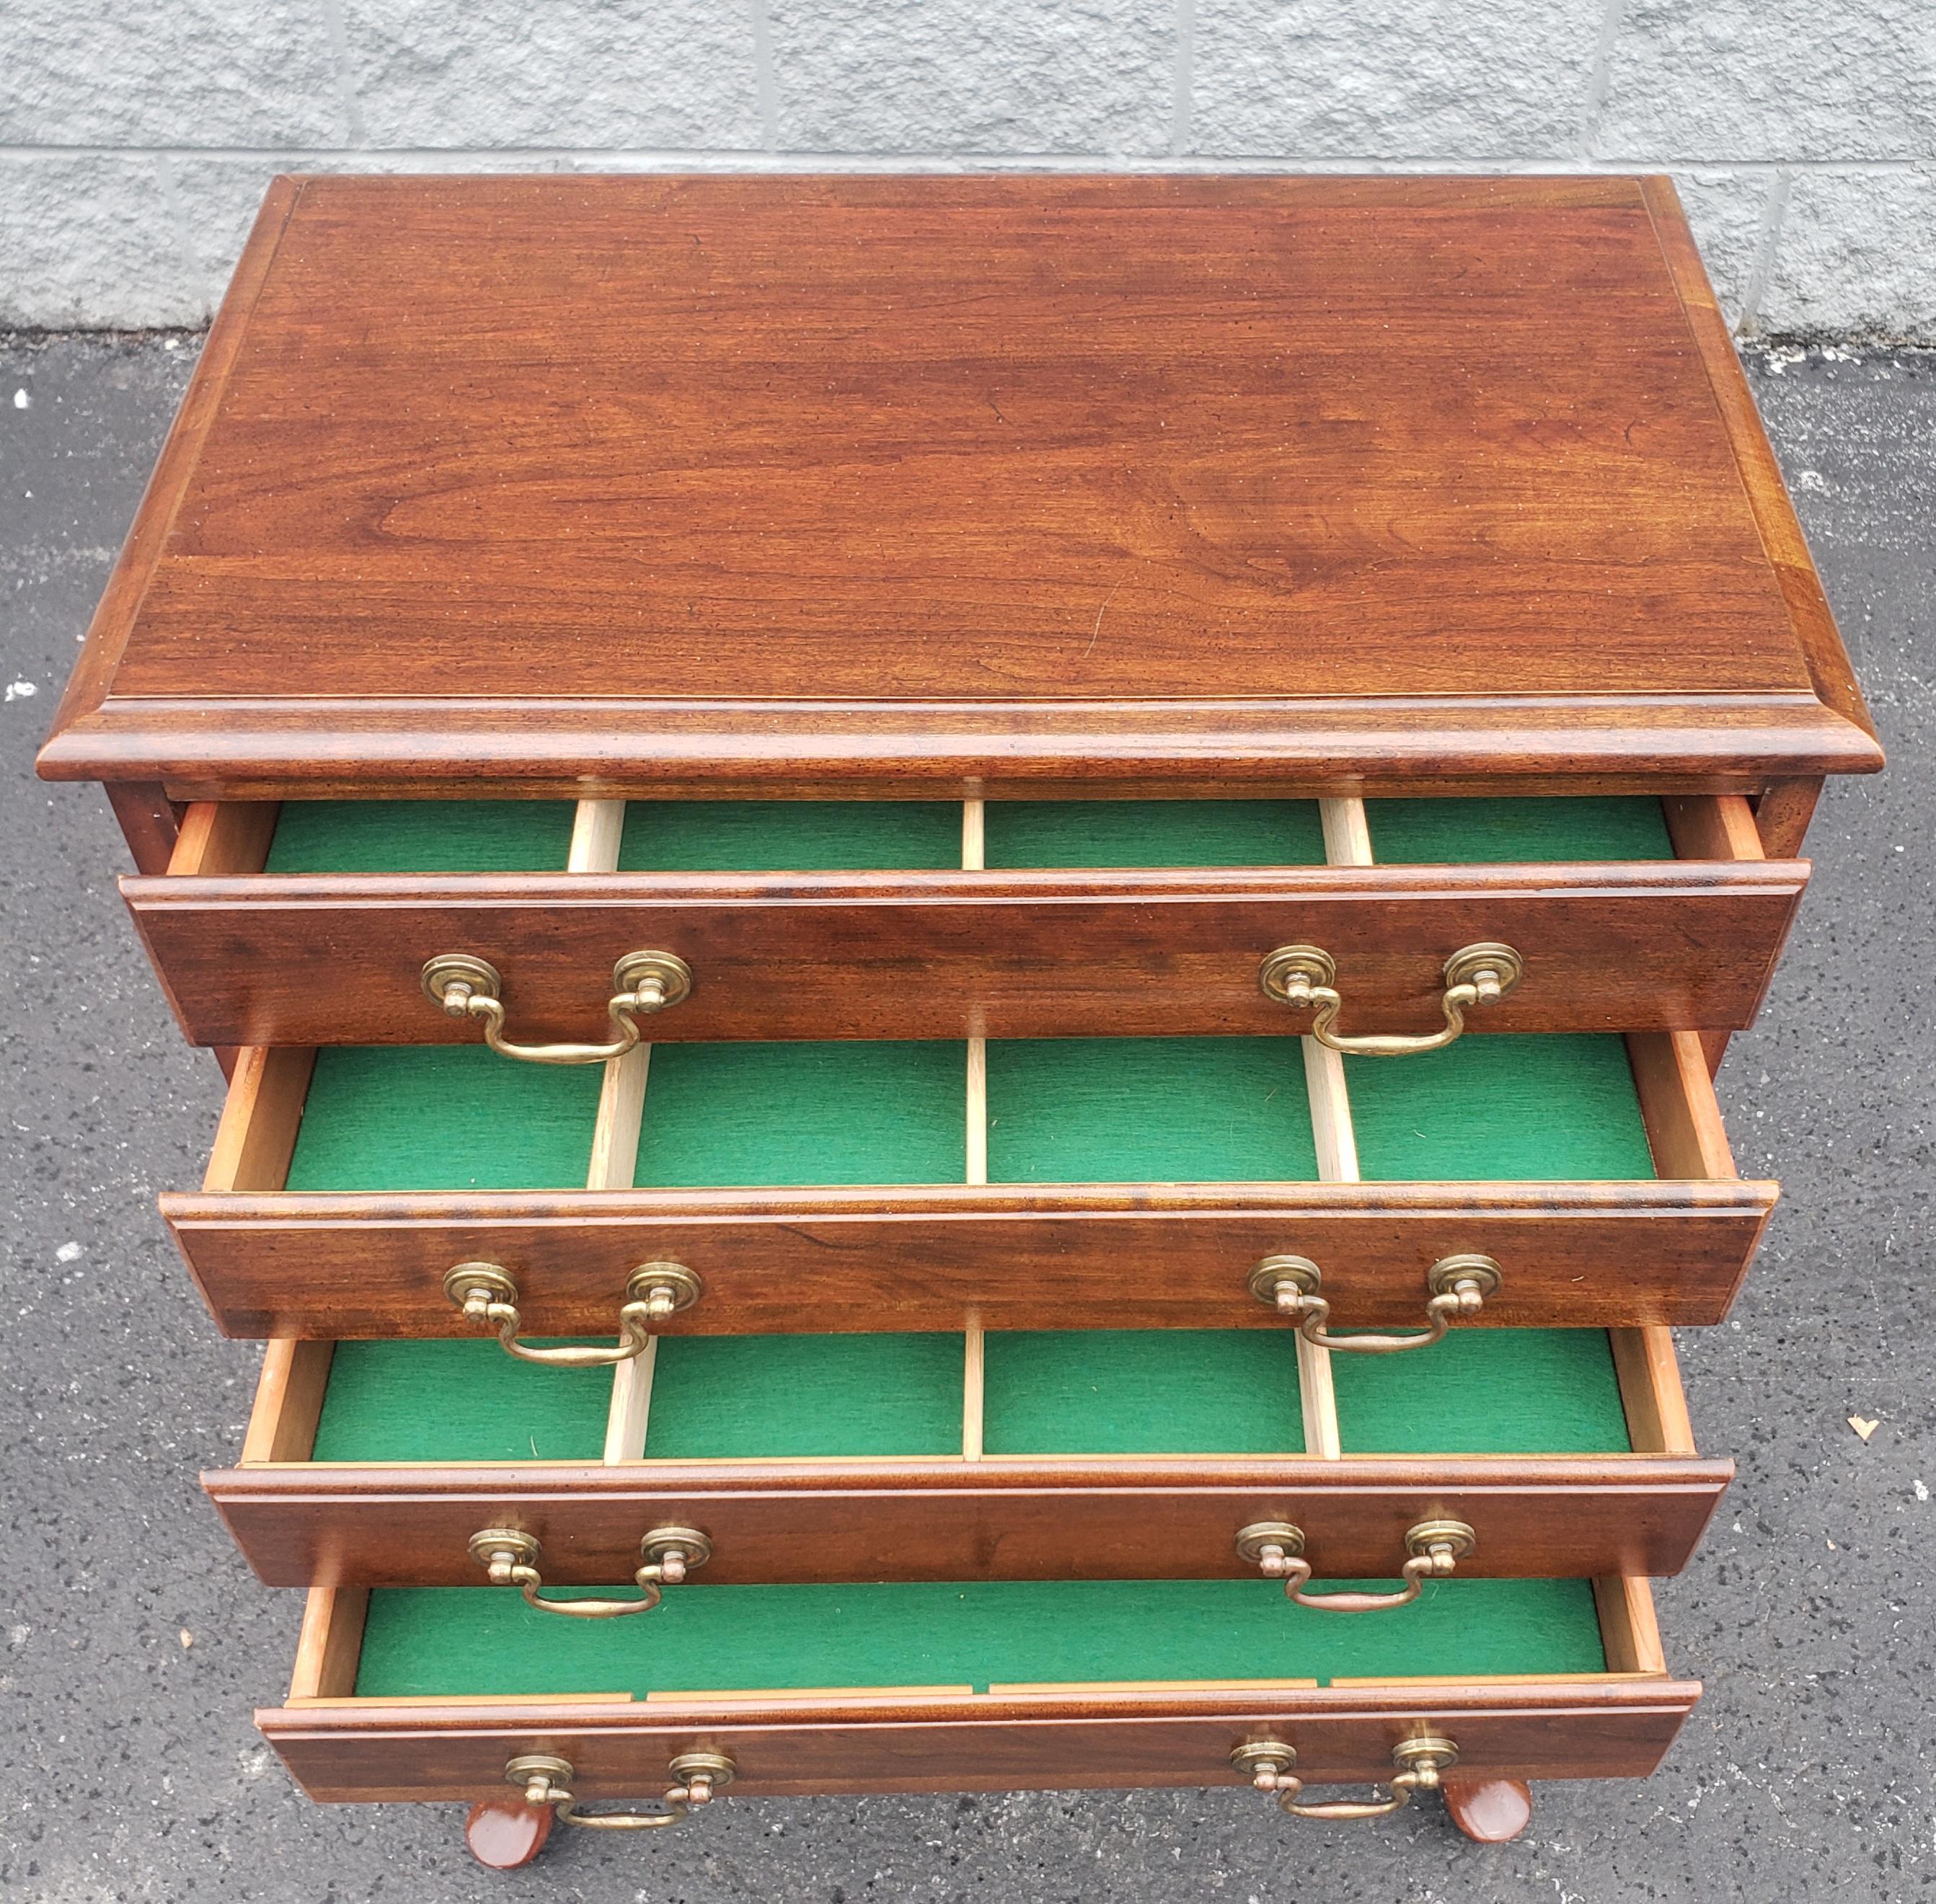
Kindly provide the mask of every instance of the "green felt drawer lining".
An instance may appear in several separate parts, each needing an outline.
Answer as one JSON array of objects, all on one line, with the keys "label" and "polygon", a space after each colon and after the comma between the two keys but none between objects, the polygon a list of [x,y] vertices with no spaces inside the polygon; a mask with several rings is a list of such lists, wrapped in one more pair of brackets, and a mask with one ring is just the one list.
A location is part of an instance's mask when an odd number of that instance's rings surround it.
[{"label": "green felt drawer lining", "polygon": [[597,1461],[602,1455],[613,1379],[610,1369],[549,1369],[507,1355],[495,1340],[340,1342],[335,1347],[310,1458],[318,1462]]},{"label": "green felt drawer lining", "polygon": [[667,1338],[658,1346],[646,1445],[649,1458],[670,1459],[957,1455],[961,1452],[964,1343],[957,1333]]},{"label": "green felt drawer lining", "polygon": [[1342,1617],[1296,1606],[1268,1580],[679,1586],[652,1612],[616,1620],[580,1622],[532,1611],[515,1592],[486,1588],[381,1589],[371,1594],[355,1691],[365,1697],[427,1697],[933,1685],[1288,1679],[1542,1673],[1599,1674],[1607,1668],[1590,1582],[1505,1579],[1432,1582],[1411,1606],[1373,1615]]},{"label": "green felt drawer lining", "polygon": [[965,1047],[955,1042],[849,1041],[655,1045],[651,1056],[635,1183],[641,1187],[961,1182],[966,1146]]},{"label": "green felt drawer lining", "polygon": [[963,808],[955,802],[634,802],[628,806],[618,865],[625,872],[948,869],[961,866]]},{"label": "green felt drawer lining", "polygon": [[[1305,1449],[1293,1337],[1287,1330],[991,1333],[984,1340],[984,1451],[988,1455],[1296,1454]],[[964,1343],[958,1334],[664,1338],[658,1346],[645,1456],[670,1460],[945,1456],[960,1454]],[[1333,1357],[1341,1445],[1346,1454],[1606,1453],[1631,1449],[1608,1338],[1599,1330],[1484,1330],[1460,1331],[1414,1356]],[[609,1373],[543,1370],[504,1355],[495,1341],[349,1342],[337,1346],[312,1458],[321,1461],[597,1461],[603,1449]]]},{"label": "green felt drawer lining", "polygon": [[[1290,1037],[991,1041],[987,1050],[989,1177],[995,1183],[1311,1181],[1317,1167],[1300,1047]],[[658,1045],[652,1053],[635,1182],[640,1187],[951,1183],[963,1180],[966,1141],[965,1047],[956,1043],[837,1042]],[[596,1067],[519,1066],[478,1046],[331,1047],[319,1052],[287,1180],[292,1190],[581,1189],[588,1164],[600,1080]],[[1610,1034],[1474,1038],[1427,1056],[1346,1060],[1362,1175],[1378,1180],[1635,1180],[1652,1175],[1651,1157],[1623,1041]]]},{"label": "green felt drawer lining", "polygon": [[1317,801],[1250,800],[988,802],[984,806],[985,864],[991,869],[1323,866],[1326,855]]},{"label": "green felt drawer lining", "polygon": [[281,808],[264,870],[271,873],[504,872],[562,871],[567,867],[576,808],[571,801],[287,801]]},{"label": "green felt drawer lining", "polygon": [[1469,1037],[1438,1052],[1397,1058],[1347,1057],[1344,1062],[1360,1175],[1365,1180],[1638,1180],[1655,1175],[1649,1142],[1624,1040],[1615,1034],[1553,1034]]},{"label": "green felt drawer lining", "polygon": [[[628,808],[619,863],[622,871],[945,869],[960,866],[961,808],[955,802],[634,802]],[[1323,865],[1326,857],[1316,801],[1260,800],[988,802],[985,807],[985,863],[991,868]],[[292,802],[283,805],[265,869],[272,872],[557,871],[565,867],[574,809],[569,802]],[[1674,857],[1657,799],[1638,796],[1375,800],[1366,802],[1374,857],[1384,863],[1465,863],[1664,859]]]},{"label": "green felt drawer lining", "polygon": [[987,1050],[988,1173],[992,1182],[1313,1180],[1317,1171],[1301,1046],[1294,1037],[1081,1039],[988,1042]]},{"label": "green felt drawer lining", "polygon": [[1303,1452],[1305,1444],[1294,1336],[1289,1331],[1002,1331],[984,1336],[984,1451],[988,1455],[1069,1454],[1266,1454]]},{"label": "green felt drawer lining", "polygon": [[1659,802],[1650,796],[1367,800],[1366,808],[1373,858],[1377,863],[1475,864],[1574,861],[1599,862],[1673,859],[1676,856]]},{"label": "green felt drawer lining", "polygon": [[1331,1360],[1341,1446],[1345,1454],[1565,1454],[1630,1452],[1632,1446],[1608,1335],[1599,1329],[1456,1329],[1430,1348],[1395,1355],[1334,1354]]},{"label": "green felt drawer lining", "polygon": [[532,1065],[504,1059],[480,1044],[472,1045],[326,1047],[319,1051],[286,1182],[291,1191],[584,1189],[602,1083],[601,1067]]}]

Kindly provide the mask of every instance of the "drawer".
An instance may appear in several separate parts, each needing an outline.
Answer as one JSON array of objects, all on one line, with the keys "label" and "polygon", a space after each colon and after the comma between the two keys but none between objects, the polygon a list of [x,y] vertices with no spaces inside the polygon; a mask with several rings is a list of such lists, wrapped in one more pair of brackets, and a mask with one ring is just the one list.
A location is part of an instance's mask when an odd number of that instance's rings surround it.
[{"label": "drawer", "polygon": [[697,1279],[698,1299],[656,1325],[665,1334],[1084,1328],[1320,1328],[1309,1306],[1280,1313],[1265,1259],[1302,1258],[1336,1327],[1417,1328],[1426,1322],[1437,1266],[1477,1253],[1496,1266],[1498,1285],[1457,1328],[1714,1323],[1726,1315],[1776,1198],[1776,1186],[1735,1178],[1698,1034],[1488,1038],[1404,1061],[1341,1057],[1305,1038],[710,1044],[637,1049],[604,1070],[514,1066],[470,1048],[253,1049],[239,1060],[203,1191],[165,1195],[162,1209],[217,1320],[230,1334],[322,1339],[477,1335],[446,1289],[455,1265],[496,1265],[530,1328],[543,1334],[612,1334],[640,1265],[671,1261]]},{"label": "drawer", "polygon": [[[1266,996],[1259,979],[1275,948],[1315,946],[1332,961],[1339,1038],[1442,1031],[1449,959],[1467,947],[1504,943],[1523,961],[1517,984],[1469,1016],[1473,1029],[1493,1032],[1741,1028],[1758,1009],[1807,877],[1804,863],[1765,860],[1747,802],[1735,797],[986,802],[364,802],[192,808],[167,873],[123,882],[135,919],[187,1036],[214,1046],[475,1043],[480,1025],[425,996],[426,962],[449,954],[486,962],[511,1041],[609,1043],[647,1023],[655,1041],[1278,1034],[1313,1029],[1312,1008]],[[628,954],[673,954],[690,972],[690,992],[648,1019],[608,1014]]]},{"label": "drawer", "polygon": [[1317,1579],[1398,1575],[1414,1529],[1450,1519],[1470,1530],[1459,1578],[1675,1573],[1686,1563],[1733,1470],[1697,1457],[1668,1331],[1474,1331],[1423,1357],[1329,1355],[1273,1333],[1189,1331],[667,1338],[613,1371],[508,1364],[488,1342],[272,1342],[240,1465],[203,1478],[240,1547],[271,1585],[467,1586],[482,1582],[473,1538],[495,1528],[528,1536],[545,1588],[628,1582],[655,1529],[696,1528],[711,1550],[694,1576],[710,1585],[964,1579],[1241,1579],[1258,1570],[1239,1539],[1246,1528],[1288,1522]]},{"label": "drawer", "polygon": [[[1312,1787],[1390,1779],[1402,1742],[1432,1735],[1457,1750],[1444,1787],[1454,1817],[1497,1781],[1644,1776],[1659,1764],[1701,1689],[1668,1675],[1645,1580],[1446,1582],[1400,1615],[1348,1621],[1287,1606],[1267,1583],[1225,1582],[691,1589],[682,1628],[630,1621],[541,1623],[517,1602],[473,1590],[318,1589],[310,1594],[289,1699],[256,1722],[310,1796],[322,1801],[467,1800],[510,1811],[507,1765],[528,1754],[563,1760],[556,1781],[579,1800],[658,1800],[676,1757],[697,1750],[724,1758],[732,1775],[724,1796],[1228,1785],[1250,1782],[1232,1755],[1264,1743],[1291,1748],[1296,1775]],[[472,1844],[490,1862],[519,1862],[541,1842],[546,1817],[531,1817],[515,1857],[493,1840],[520,1821],[472,1812]],[[1260,1796],[1259,1828],[1290,1828]]]}]

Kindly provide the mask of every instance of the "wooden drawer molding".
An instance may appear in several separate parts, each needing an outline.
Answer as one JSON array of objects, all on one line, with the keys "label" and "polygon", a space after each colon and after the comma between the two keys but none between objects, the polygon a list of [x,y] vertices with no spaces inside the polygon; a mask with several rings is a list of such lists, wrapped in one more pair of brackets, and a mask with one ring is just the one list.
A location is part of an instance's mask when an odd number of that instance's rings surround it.
[{"label": "wooden drawer molding", "polygon": [[467,1541],[483,1525],[516,1525],[541,1540],[547,1576],[564,1584],[607,1584],[631,1573],[642,1529],[658,1524],[700,1525],[714,1539],[709,1582],[873,1579],[1242,1577],[1233,1537],[1251,1522],[1288,1519],[1304,1530],[1320,1577],[1382,1577],[1391,1573],[1411,1525],[1448,1515],[1480,1530],[1481,1552],[1462,1570],[1486,1577],[1674,1573],[1694,1550],[1732,1473],[1732,1464],[1698,1458],[1669,1332],[1650,1328],[1611,1332],[1614,1368],[1632,1452],[1596,1455],[1358,1455],[1342,1449],[1334,1398],[1324,1390],[1325,1419],[1301,1455],[987,1456],[979,1444],[981,1359],[971,1352],[964,1369],[961,1457],[645,1461],[644,1407],[622,1368],[616,1378],[605,1464],[310,1464],[333,1346],[286,1339],[270,1343],[240,1467],[203,1477],[240,1546],[269,1584],[473,1585]]},{"label": "wooden drawer molding", "polygon": [[1414,1032],[1436,1026],[1444,957],[1475,940],[1508,939],[1529,957],[1528,978],[1472,1019],[1474,1032],[1739,1029],[1757,1012],[1807,877],[1804,863],[1763,858],[1746,800],[1730,795],[1665,802],[1678,858],[1653,862],[1489,866],[1374,864],[1361,801],[1326,799],[1327,848],[1326,866],[1218,870],[986,870],[975,822],[973,862],[957,872],[617,873],[622,802],[581,802],[611,836],[604,853],[576,851],[563,874],[263,874],[277,810],[272,802],[191,808],[166,875],[123,881],[133,914],[187,1036],[214,1045],[474,1042],[476,1027],[443,1017],[422,995],[419,969],[431,954],[464,950],[486,957],[504,974],[517,1036],[578,1038],[602,1025],[614,960],[643,946],[678,951],[699,975],[692,996],[653,1021],[660,1040],[1275,1033],[1285,1029],[1285,1008],[1263,996],[1256,979],[1263,954],[1290,938],[1323,945],[1339,955],[1350,1027]]},{"label": "wooden drawer molding", "polygon": [[[1417,1327],[1425,1298],[1422,1271],[1439,1256],[1464,1250],[1493,1255],[1508,1268],[1508,1285],[1469,1326],[1702,1325],[1725,1319],[1777,1195],[1771,1183],[1680,1179],[1630,1184],[1327,1184],[1220,1187],[923,1188],[920,1190],[388,1195],[207,1192],[165,1197],[163,1213],[216,1321],[231,1337],[300,1333],[328,1340],[470,1334],[443,1293],[443,1273],[460,1261],[499,1261],[513,1268],[534,1328],[549,1334],[610,1334],[630,1269],[653,1259],[686,1262],[706,1279],[704,1300],[664,1324],[667,1334],[956,1329],[974,1315],[984,1327],[1283,1328],[1248,1292],[1249,1268],[1287,1242],[1321,1264],[1339,1326]],[[791,1296],[787,1280],[810,1264],[817,1274],[810,1309]],[[1121,1265],[1138,1260],[1163,1264],[1163,1280],[1125,1279]]]},{"label": "wooden drawer molding", "polygon": [[203,1478],[231,1532],[267,1585],[474,1585],[480,1580],[465,1543],[481,1528],[513,1525],[540,1538],[547,1580],[605,1587],[631,1577],[644,1530],[665,1524],[700,1526],[715,1545],[704,1579],[717,1585],[867,1579],[1242,1578],[1248,1573],[1233,1549],[1236,1531],[1260,1520],[1288,1519],[1302,1529],[1319,1578],[1390,1578],[1404,1555],[1406,1531],[1423,1519],[1454,1517],[1478,1530],[1480,1551],[1461,1570],[1473,1577],[1585,1577],[1625,1569],[1659,1578],[1679,1571],[1703,1534],[1732,1471],[1729,1464],[1680,1455],[1257,1458],[910,1461],[873,1464],[754,1462],[537,1466],[307,1467],[295,1457],[251,1461]]},{"label": "wooden drawer molding", "polygon": [[497,1796],[506,1760],[523,1751],[556,1751],[570,1759],[585,1795],[616,1799],[655,1794],[671,1754],[697,1745],[731,1751],[739,1771],[734,1791],[749,1797],[863,1792],[1219,1785],[1241,1782],[1228,1765],[1231,1747],[1260,1737],[1286,1739],[1296,1748],[1299,1772],[1314,1784],[1381,1781],[1389,1773],[1392,1742],[1430,1729],[1455,1739],[1464,1773],[1517,1779],[1643,1776],[1656,1766],[1702,1689],[1666,1675],[1645,1580],[1608,1580],[1596,1585],[1606,1673],[1583,1676],[1166,1685],[896,1688],[631,1695],[596,1693],[516,1698],[358,1699],[353,1694],[367,1594],[355,1588],[311,1592],[288,1701],[256,1714],[257,1724],[310,1796],[322,1800],[476,1800]]},{"label": "wooden drawer molding", "polygon": [[[216,1320],[231,1335],[352,1338],[470,1334],[443,1292],[444,1272],[464,1260],[498,1261],[512,1268],[539,1332],[609,1334],[631,1268],[654,1258],[688,1262],[706,1280],[705,1298],[665,1323],[665,1333],[1091,1327],[1284,1327],[1248,1291],[1248,1271],[1261,1257],[1290,1246],[1321,1264],[1339,1326],[1417,1326],[1426,1264],[1457,1250],[1493,1255],[1509,1272],[1473,1326],[1701,1325],[1723,1320],[1739,1289],[1779,1193],[1774,1183],[1736,1179],[1700,1038],[1685,1033],[1632,1035],[1626,1046],[1658,1180],[1569,1183],[1354,1183],[1345,1171],[1349,1109],[1340,1068],[1306,1054],[1323,1181],[1311,1184],[1034,1186],[985,1184],[984,1047],[968,1044],[968,1182],[951,1187],[293,1194],[282,1190],[313,1054],[301,1049],[255,1047],[240,1053],[201,1192],[164,1195],[161,1209]],[[617,1086],[607,1082],[592,1174],[622,1185],[628,1172],[613,1158],[598,1171]],[[805,1312],[788,1289],[809,1268],[815,1298]],[[1125,1261],[1161,1262],[1162,1277],[1124,1276]],[[650,1057],[641,1053],[623,1080],[643,1093]]]}]

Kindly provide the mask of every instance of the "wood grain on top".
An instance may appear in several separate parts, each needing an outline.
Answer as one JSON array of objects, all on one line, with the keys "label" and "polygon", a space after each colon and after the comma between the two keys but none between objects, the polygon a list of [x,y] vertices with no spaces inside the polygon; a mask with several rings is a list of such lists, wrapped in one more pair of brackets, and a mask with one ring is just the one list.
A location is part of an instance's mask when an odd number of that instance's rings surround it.
[{"label": "wood grain on top", "polygon": [[304,178],[273,190],[104,603],[42,769],[54,776],[162,780],[182,794],[347,787],[582,791],[1205,783],[1247,787],[1647,777],[1712,786],[1880,763],[1786,499],[1668,189],[1638,180],[723,177]]}]

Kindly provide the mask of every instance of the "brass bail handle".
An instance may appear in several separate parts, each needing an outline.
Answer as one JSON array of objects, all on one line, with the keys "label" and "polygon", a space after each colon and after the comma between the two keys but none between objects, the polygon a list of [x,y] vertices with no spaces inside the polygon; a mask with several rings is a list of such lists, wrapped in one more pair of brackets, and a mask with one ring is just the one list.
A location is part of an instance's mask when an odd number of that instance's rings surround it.
[{"label": "brass bail handle", "polygon": [[637,1601],[585,1598],[553,1600],[540,1597],[543,1582],[537,1566],[541,1546],[537,1537],[518,1528],[494,1528],[479,1531],[467,1543],[471,1558],[485,1568],[492,1585],[517,1587],[528,1604],[540,1611],[582,1619],[612,1618],[649,1611],[660,1603],[663,1586],[680,1584],[710,1558],[713,1549],[707,1535],[692,1528],[669,1526],[652,1529],[640,1542],[642,1563],[633,1576],[644,1596]]},{"label": "brass bail handle", "polygon": [[1435,1032],[1415,1035],[1381,1034],[1338,1035],[1334,1026],[1345,1002],[1336,986],[1336,963],[1327,951],[1305,944],[1280,947],[1266,955],[1258,972],[1260,987],[1266,996],[1296,1010],[1316,1008],[1308,1035],[1333,1050],[1351,1055],[1397,1056],[1430,1052],[1448,1046],[1463,1034],[1466,1011],[1492,1004],[1512,991],[1523,976],[1525,962],[1516,949],[1500,942],[1479,942],[1460,949],[1447,959],[1442,969],[1444,1026]]},{"label": "brass bail handle", "polygon": [[1304,1558],[1305,1537],[1301,1528],[1287,1521],[1251,1523],[1239,1531],[1235,1543],[1239,1558],[1257,1567],[1267,1578],[1282,1580],[1286,1597],[1312,1609],[1344,1613],[1380,1611],[1405,1606],[1418,1597],[1427,1579],[1446,1579],[1476,1552],[1477,1535],[1471,1525],[1454,1519],[1428,1519],[1411,1526],[1405,1537],[1408,1556],[1400,1571],[1405,1585],[1397,1592],[1383,1595],[1351,1591],[1308,1594],[1305,1590],[1313,1576],[1311,1563]]},{"label": "brass bail handle", "polygon": [[708,1803],[734,1780],[737,1767],[728,1754],[697,1749],[677,1754],[667,1767],[673,1782],[664,1797],[664,1811],[585,1813],[570,1789],[576,1773],[570,1761],[552,1754],[531,1754],[513,1758],[505,1766],[506,1781],[522,1788],[526,1803],[550,1806],[562,1823],[598,1830],[635,1830],[664,1829],[678,1823],[693,1809]]},{"label": "brass bail handle", "polygon": [[489,1047],[506,1057],[548,1065],[588,1065],[622,1056],[637,1046],[642,1035],[638,1017],[673,1008],[692,990],[693,974],[685,962],[670,953],[643,950],[625,955],[613,969],[614,993],[607,1005],[613,1037],[603,1044],[564,1042],[543,1044],[522,1044],[506,1037],[501,975],[486,960],[465,953],[443,954],[433,957],[423,966],[420,980],[425,994],[450,1018],[479,1020]]},{"label": "brass bail handle", "polygon": [[1267,1256],[1254,1267],[1248,1280],[1252,1295],[1290,1320],[1312,1345],[1334,1352],[1383,1354],[1420,1349],[1442,1340],[1454,1322],[1468,1322],[1479,1316],[1487,1300],[1503,1286],[1504,1272],[1496,1260],[1482,1254],[1466,1253],[1448,1256],[1432,1264],[1426,1273],[1425,1330],[1421,1333],[1399,1335],[1367,1331],[1337,1336],[1328,1330],[1331,1305],[1321,1292],[1322,1271],[1310,1259],[1292,1255]]},{"label": "brass bail handle", "polygon": [[656,1326],[696,1302],[704,1291],[702,1281],[692,1271],[676,1262],[655,1261],[640,1265],[630,1273],[619,1316],[619,1340],[613,1349],[585,1345],[533,1346],[520,1340],[522,1323],[518,1285],[511,1274],[499,1264],[471,1261],[455,1265],[443,1278],[444,1293],[467,1320],[495,1329],[505,1352],[525,1362],[556,1368],[585,1368],[610,1366],[631,1359],[644,1350]]},{"label": "brass bail handle", "polygon": [[1429,1733],[1402,1741],[1393,1748],[1390,1797],[1372,1800],[1333,1800],[1306,1803],[1299,1801],[1305,1783],[1294,1772],[1296,1749],[1279,1741],[1261,1741],[1234,1747],[1229,1757],[1232,1767],[1260,1792],[1274,1796],[1285,1813],[1318,1820],[1352,1821],[1386,1817],[1405,1808],[1416,1794],[1438,1790],[1443,1773],[1458,1761],[1458,1748],[1450,1739]]}]

